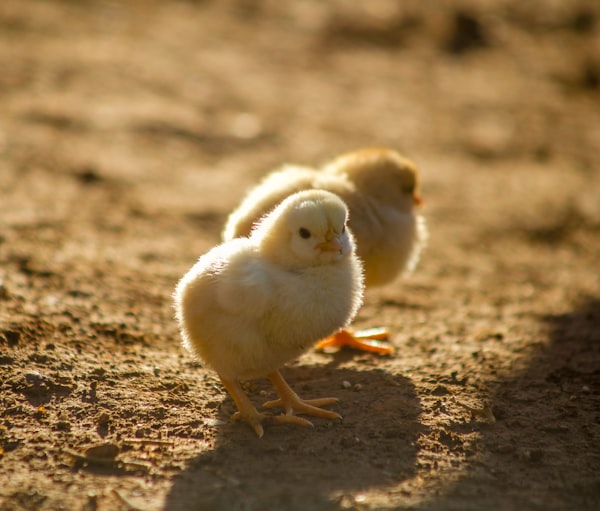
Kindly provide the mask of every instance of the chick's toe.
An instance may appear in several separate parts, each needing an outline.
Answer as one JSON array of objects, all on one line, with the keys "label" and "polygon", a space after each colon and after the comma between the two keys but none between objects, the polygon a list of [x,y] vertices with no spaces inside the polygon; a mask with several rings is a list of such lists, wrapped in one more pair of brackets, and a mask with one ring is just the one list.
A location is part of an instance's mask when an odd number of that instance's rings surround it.
[{"label": "chick's toe", "polygon": [[312,416],[325,418],[333,420],[342,418],[342,416],[335,412],[321,408],[321,407],[336,403],[339,399],[334,397],[304,400],[299,397],[287,383],[278,370],[269,374],[268,377],[273,384],[280,399],[269,401],[262,405],[267,408],[283,407],[286,415],[278,417],[294,417],[295,412]]},{"label": "chick's toe", "polygon": [[366,330],[356,331],[354,332],[348,329],[344,329],[320,341],[316,345],[316,349],[321,350],[338,349],[345,346],[363,351],[375,353],[383,355],[390,355],[394,353],[394,348],[388,342],[384,342],[388,339],[388,331],[384,328],[371,328]]}]

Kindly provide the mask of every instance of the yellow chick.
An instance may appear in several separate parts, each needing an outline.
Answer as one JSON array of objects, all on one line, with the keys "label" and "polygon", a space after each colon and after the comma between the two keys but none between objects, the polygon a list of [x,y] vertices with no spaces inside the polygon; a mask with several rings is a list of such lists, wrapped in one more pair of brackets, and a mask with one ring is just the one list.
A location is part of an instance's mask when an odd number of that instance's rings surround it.
[{"label": "yellow chick", "polygon": [[[331,419],[340,418],[337,413],[320,408],[338,401],[334,398],[302,400],[288,385],[280,373],[279,368],[312,347],[316,341],[335,332],[349,323],[362,303],[363,279],[361,263],[356,255],[352,233],[346,227],[348,211],[343,201],[332,193],[320,190],[298,192],[288,197],[258,223],[248,237],[240,237],[221,244],[202,256],[177,285],[174,295],[176,315],[184,345],[217,373],[239,409],[233,418],[245,420],[261,438],[263,434],[262,422],[289,423],[312,426],[309,421],[293,414],[298,413]],[[268,376],[276,389],[279,399],[263,404],[268,408],[280,406],[285,410],[285,415],[271,416],[258,412],[240,386],[240,380]]]},{"label": "yellow chick", "polygon": [[[256,222],[284,198],[300,190],[321,189],[333,192],[347,204],[350,212],[349,226],[356,239],[356,250],[364,265],[366,287],[385,285],[393,281],[398,275],[412,271],[417,263],[427,238],[427,231],[424,218],[416,213],[417,208],[423,203],[419,191],[419,178],[417,169],[414,163],[393,150],[382,148],[367,148],[341,155],[320,169],[292,165],[288,165],[268,175],[260,184],[250,191],[236,210],[230,214],[222,235],[224,241],[248,234]],[[361,332],[342,331],[320,343],[319,348],[346,345],[383,354],[391,354],[394,348],[381,341],[387,337],[386,329],[372,329]]]}]

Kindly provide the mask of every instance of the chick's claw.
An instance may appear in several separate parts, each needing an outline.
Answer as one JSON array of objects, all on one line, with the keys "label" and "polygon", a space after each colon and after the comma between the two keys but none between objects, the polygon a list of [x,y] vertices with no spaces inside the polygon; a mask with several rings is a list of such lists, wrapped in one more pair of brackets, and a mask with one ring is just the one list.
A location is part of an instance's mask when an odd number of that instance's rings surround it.
[{"label": "chick's claw", "polygon": [[345,346],[363,351],[375,353],[382,355],[390,355],[394,353],[394,349],[388,342],[384,342],[388,339],[388,331],[384,328],[373,328],[354,332],[346,329],[340,331],[320,341],[316,345],[316,349],[326,351],[332,349],[336,350]]},{"label": "chick's claw", "polygon": [[261,423],[270,417],[265,414],[260,413],[255,410],[254,409],[254,413],[247,413],[235,412],[232,416],[232,420],[242,420],[251,426],[260,439],[264,434],[264,429]]}]

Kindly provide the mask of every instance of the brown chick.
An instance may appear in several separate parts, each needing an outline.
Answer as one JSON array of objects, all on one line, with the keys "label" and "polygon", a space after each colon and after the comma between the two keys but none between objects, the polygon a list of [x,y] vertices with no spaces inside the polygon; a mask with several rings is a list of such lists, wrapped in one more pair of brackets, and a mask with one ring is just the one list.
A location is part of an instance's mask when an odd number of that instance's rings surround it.
[{"label": "brown chick", "polygon": [[[259,219],[290,194],[307,189],[323,189],[335,193],[346,203],[350,211],[349,225],[356,238],[358,256],[363,260],[367,288],[388,284],[401,274],[410,272],[415,268],[427,238],[427,231],[424,218],[417,213],[417,208],[423,205],[419,190],[419,177],[417,169],[413,162],[390,149],[380,148],[366,148],[341,155],[319,169],[293,165],[287,165],[266,176],[263,181],[250,191],[236,210],[231,213],[227,221],[222,236],[225,241],[248,234]],[[392,347],[382,341],[387,338],[387,331],[383,329],[371,329],[361,332],[343,330],[318,344],[318,348],[347,345],[382,354],[393,353]]]},{"label": "brown chick", "polygon": [[[355,253],[353,237],[346,225],[348,212],[345,204],[334,194],[321,190],[309,190],[290,195],[258,223],[248,237],[241,237],[223,243],[202,256],[178,283],[174,296],[176,314],[184,344],[218,374],[240,411],[233,416],[247,422],[260,438],[263,434],[262,422],[287,423],[311,426],[310,422],[293,414],[299,413],[332,419],[340,417],[337,413],[320,408],[335,402],[336,398],[302,400],[287,384],[279,371],[279,367],[312,347],[316,341],[339,330],[350,322],[362,302],[363,284],[362,266]],[[258,412],[240,386],[240,380],[261,377],[270,378],[280,398],[266,403],[266,408],[282,406],[286,414],[274,417]]]}]

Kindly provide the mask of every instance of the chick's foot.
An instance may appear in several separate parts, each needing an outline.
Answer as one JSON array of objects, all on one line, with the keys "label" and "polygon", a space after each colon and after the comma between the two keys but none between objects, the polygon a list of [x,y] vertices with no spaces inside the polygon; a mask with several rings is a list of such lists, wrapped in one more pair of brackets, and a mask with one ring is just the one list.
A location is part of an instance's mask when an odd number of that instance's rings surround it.
[{"label": "chick's foot", "polygon": [[321,350],[338,349],[345,346],[368,352],[384,355],[392,355],[395,349],[386,341],[389,336],[386,328],[372,328],[354,332],[350,330],[344,329],[318,342],[315,346],[317,350]]},{"label": "chick's foot", "polygon": [[263,404],[266,408],[283,407],[285,411],[285,415],[274,417],[274,419],[284,418],[297,419],[308,423],[312,425],[310,422],[293,415],[297,413],[330,419],[342,419],[341,415],[329,410],[325,410],[321,407],[333,404],[337,402],[338,398],[325,398],[305,400],[301,399],[293,390],[278,371],[274,371],[268,375],[277,392],[279,399],[267,402]]},{"label": "chick's foot", "polygon": [[232,419],[237,420],[242,420],[250,425],[260,439],[264,434],[263,423],[276,424],[293,424],[308,427],[313,427],[311,422],[302,418],[290,415],[274,416],[258,412],[242,389],[238,381],[221,377],[221,380],[233,399],[238,409],[238,411],[233,414]]}]

